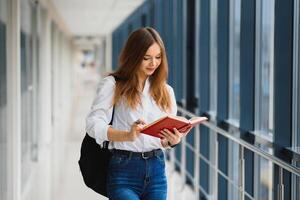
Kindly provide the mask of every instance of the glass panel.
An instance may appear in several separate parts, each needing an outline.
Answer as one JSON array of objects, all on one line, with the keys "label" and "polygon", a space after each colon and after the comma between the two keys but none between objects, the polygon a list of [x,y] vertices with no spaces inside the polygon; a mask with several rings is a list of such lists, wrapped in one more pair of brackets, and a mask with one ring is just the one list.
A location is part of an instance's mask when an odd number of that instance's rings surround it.
[{"label": "glass panel", "polygon": [[[230,46],[229,70],[229,120],[233,123],[238,127],[239,126],[240,110],[240,34],[241,12],[241,0],[231,0],[230,3],[230,33],[229,48]],[[239,160],[239,145],[233,142],[234,141],[229,141],[228,148],[229,148],[228,155],[229,160],[228,165],[228,169],[229,179],[231,180],[231,184],[228,184],[228,199],[234,200],[238,199],[238,175],[239,166],[238,168]]]},{"label": "glass panel", "polygon": [[239,183],[238,184],[239,175],[238,170],[239,172],[239,145],[236,143],[232,141],[230,141],[228,142],[228,146],[229,152],[228,150],[229,155],[228,170],[229,177],[227,177],[231,180],[231,184],[228,185],[229,189],[229,198],[227,199],[237,200],[238,198],[238,190],[237,190]]},{"label": "glass panel", "polygon": [[7,127],[6,123],[7,115],[6,111],[7,107],[7,102],[6,97],[7,99],[6,66],[6,22],[5,24],[6,18],[6,14],[7,1],[5,0],[0,0],[0,199],[3,200],[7,200],[7,133],[6,129]]},{"label": "glass panel", "polygon": [[7,0],[0,0],[0,21],[6,23],[7,19]]},{"label": "glass panel", "polygon": [[[274,22],[275,0],[261,0],[257,2],[256,19],[256,30],[257,28],[256,37],[256,74],[255,97],[255,132],[262,137],[271,141],[273,141],[273,84],[274,52]],[[256,156],[255,163],[255,176],[254,185],[256,186],[255,193],[255,198],[265,200],[271,200],[273,195],[273,184],[272,186],[273,178],[273,168],[272,163],[260,157]],[[266,148],[262,147],[266,151],[270,151]]]},{"label": "glass panel", "polygon": [[[255,164],[255,168],[254,170],[255,174],[254,181],[254,197],[255,199],[266,200],[273,200],[273,196],[274,192],[273,187],[273,163],[264,158],[261,157],[257,155],[255,155],[255,159],[254,160]],[[272,155],[273,154],[273,150],[268,148],[268,147],[261,145],[257,145],[257,147]]]},{"label": "glass panel", "polygon": [[230,44],[230,63],[229,67],[230,67],[229,90],[230,91],[229,98],[229,117],[230,119],[235,121],[238,126],[240,114],[240,33],[241,11],[241,0],[231,0],[230,3]]},{"label": "glass panel", "polygon": [[175,16],[176,21],[175,25],[176,27],[176,31],[173,33],[178,35],[176,35],[176,40],[174,44],[175,47],[176,45],[176,48],[174,49],[176,53],[175,60],[176,60],[174,63],[176,67],[175,75],[176,79],[175,84],[176,82],[176,89],[175,87],[176,94],[176,98],[178,102],[182,102],[183,96],[183,67],[182,69],[183,60],[182,56],[183,52],[183,27],[183,1],[179,0],[181,1],[176,1],[176,9],[177,13]]},{"label": "glass panel", "polygon": [[38,59],[37,54],[38,43],[37,30],[36,7],[27,0],[21,0],[21,8],[20,12],[21,16],[21,42],[20,46],[21,64],[21,153],[21,173],[22,177],[21,188],[23,192],[32,173],[32,162],[36,159],[37,155],[37,151],[36,147],[37,145],[36,127],[36,114],[37,98],[36,94],[37,90],[37,65]]},{"label": "glass panel", "polygon": [[[209,1],[210,7],[210,60],[209,58],[210,65],[210,69],[209,73],[210,77],[209,87],[210,96],[209,103],[210,103],[209,107],[209,111],[212,116],[216,116],[217,106],[217,49],[217,15],[215,14],[218,11],[217,6],[218,1],[216,0]],[[215,187],[218,183],[217,182],[217,178],[216,171],[212,167],[208,167],[206,174],[208,171],[207,190],[209,195],[213,196],[217,196],[217,188]],[[216,153],[217,149],[216,148],[217,134],[213,131],[209,129],[209,146],[207,146],[209,151],[209,160],[212,165],[218,166],[216,162]],[[200,174],[202,169],[200,164]],[[204,177],[200,175],[200,180]]]},{"label": "glass panel", "polygon": [[273,118],[273,76],[274,42],[274,9],[275,5],[274,0],[265,0],[261,1],[259,13],[261,18],[257,23],[259,24],[258,31],[258,38],[259,38],[257,50],[259,52],[256,69],[258,70],[256,75],[258,80],[256,87],[256,114],[257,112],[256,121],[256,129],[258,133],[272,140],[273,134],[273,126],[272,122]]},{"label": "glass panel", "polygon": [[[231,0],[230,3],[230,36],[229,45],[230,49],[229,70],[230,70],[229,77],[229,120],[237,126],[239,126],[240,110],[240,34],[241,12],[241,0]],[[239,166],[238,168],[239,160],[239,145],[233,142],[234,141],[229,141],[228,149],[229,147],[228,156],[229,160],[228,165],[228,169],[229,179],[231,180],[231,184],[228,184],[228,198],[233,200],[238,199],[238,189],[237,191],[238,183],[238,175]]]},{"label": "glass panel", "polygon": [[258,199],[265,200],[272,200],[273,198],[273,166],[272,162],[269,161],[263,158],[260,158],[260,172],[259,181],[260,181],[258,189]]},{"label": "glass panel", "polygon": [[211,130],[209,130],[210,143],[209,146],[209,158],[210,164],[214,166],[214,168],[210,167],[209,170],[209,189],[210,195],[215,196],[217,196],[217,190],[216,185],[218,185],[218,181],[217,179],[218,177],[216,169],[218,169],[218,150],[217,146],[218,146],[217,134],[215,131]]},{"label": "glass panel", "polygon": [[210,3],[210,7],[211,13],[210,17],[211,31],[210,50],[211,54],[210,55],[210,90],[209,88],[210,94],[210,110],[212,113],[216,113],[217,105],[217,15],[214,13],[217,13],[217,0],[211,0]]}]

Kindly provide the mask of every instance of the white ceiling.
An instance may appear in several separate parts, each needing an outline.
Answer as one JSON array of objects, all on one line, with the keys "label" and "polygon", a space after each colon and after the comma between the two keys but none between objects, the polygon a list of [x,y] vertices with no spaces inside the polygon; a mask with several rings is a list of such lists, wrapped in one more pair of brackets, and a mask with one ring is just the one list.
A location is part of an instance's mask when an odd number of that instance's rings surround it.
[{"label": "white ceiling", "polygon": [[52,0],[54,5],[56,8],[58,13],[60,14],[71,33],[76,36],[104,36],[110,33],[124,20],[140,5],[145,1],[143,0]]}]

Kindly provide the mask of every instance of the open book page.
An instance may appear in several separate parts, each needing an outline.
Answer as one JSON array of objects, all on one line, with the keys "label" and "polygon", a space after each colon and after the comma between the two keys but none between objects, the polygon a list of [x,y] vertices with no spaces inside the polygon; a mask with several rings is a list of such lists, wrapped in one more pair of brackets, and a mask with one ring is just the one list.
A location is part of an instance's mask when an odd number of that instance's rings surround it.
[{"label": "open book page", "polygon": [[194,126],[206,120],[207,120],[207,118],[199,117],[189,120],[183,117],[177,116],[172,116],[168,115],[157,120],[150,124],[145,126],[141,132],[142,133],[150,135],[156,137],[160,137],[159,135],[161,130],[166,129],[170,130],[171,132],[175,128],[181,132],[186,132],[186,131],[191,125]]},{"label": "open book page", "polygon": [[191,124],[191,125],[195,126],[203,122],[208,120],[208,118],[206,117],[194,117],[189,120]]}]

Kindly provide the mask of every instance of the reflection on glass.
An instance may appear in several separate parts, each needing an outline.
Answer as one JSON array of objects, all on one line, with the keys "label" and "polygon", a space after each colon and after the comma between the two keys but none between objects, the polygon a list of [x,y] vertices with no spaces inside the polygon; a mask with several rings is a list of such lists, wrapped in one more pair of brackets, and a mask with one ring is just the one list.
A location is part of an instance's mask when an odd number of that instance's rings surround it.
[{"label": "reflection on glass", "polygon": [[[272,122],[273,118],[273,73],[274,61],[273,63],[274,55],[274,20],[275,0],[259,0],[257,2],[256,19],[257,27],[256,58],[256,77],[255,88],[256,92],[255,99],[256,97],[255,124],[256,133],[272,141],[273,139],[273,126]],[[263,200],[271,200],[273,196],[273,168],[272,163],[263,158],[257,156],[255,172],[257,178],[255,180],[254,184],[257,186],[255,194],[256,194],[255,198]],[[268,151],[268,148],[263,150]]]},{"label": "reflection on glass", "polygon": [[229,177],[228,177],[232,182],[232,184],[229,184],[229,199],[236,200],[238,200],[239,194],[237,189],[239,185],[239,172],[238,174],[239,168],[239,145],[236,143],[232,141],[229,141],[228,144],[228,150],[229,156],[228,154],[229,160],[229,169],[228,167],[229,173]]},{"label": "reflection on glass", "polygon": [[36,76],[34,69],[34,64],[35,62],[33,54],[33,50],[34,46],[33,40],[35,39],[33,35],[33,28],[35,27],[33,23],[33,5],[29,0],[20,1],[21,5],[20,13],[21,17],[20,55],[21,61],[21,176],[21,186],[22,192],[24,191],[32,173],[32,161],[33,143],[35,131],[34,126],[34,105],[34,90],[37,90],[34,87],[34,76]]},{"label": "reflection on glass", "polygon": [[210,111],[214,112],[215,114],[217,107],[217,15],[214,13],[217,13],[217,0],[211,0],[210,3],[211,14],[210,17],[211,30],[211,34],[210,39],[211,37],[210,44],[210,92]]},{"label": "reflection on glass", "polygon": [[[240,34],[241,12],[241,0],[230,0],[230,16],[229,43],[229,78],[229,120],[237,126],[239,126],[240,110]],[[229,157],[228,166],[228,170],[229,178],[232,182],[232,184],[228,184],[228,198],[234,200],[238,200],[238,182],[239,174],[237,173],[239,170],[238,163],[239,165],[239,145],[233,142],[234,141],[229,141],[228,146],[228,159]]]},{"label": "reflection on glass", "polygon": [[259,180],[260,182],[258,190],[259,191],[258,196],[259,194],[259,199],[264,200],[272,200],[273,192],[273,169],[272,171],[273,166],[272,162],[269,161],[263,158],[260,158],[260,175]]},{"label": "reflection on glass", "polygon": [[230,9],[230,66],[229,64],[230,71],[230,75],[229,82],[230,86],[229,92],[230,90],[229,99],[229,118],[234,120],[238,122],[240,117],[240,34],[241,12],[241,0],[231,0]]},{"label": "reflection on glass", "polygon": [[274,45],[274,0],[262,0],[261,4],[260,38],[260,49],[259,62],[257,68],[259,71],[259,79],[260,81],[257,86],[257,89],[259,92],[258,106],[259,118],[256,128],[258,130],[263,134],[267,135],[272,134],[273,128],[272,122],[273,116],[273,111],[272,107],[273,103],[272,101],[273,97],[272,98],[273,93],[272,89],[273,87],[272,83],[273,67],[274,51],[273,53]]}]

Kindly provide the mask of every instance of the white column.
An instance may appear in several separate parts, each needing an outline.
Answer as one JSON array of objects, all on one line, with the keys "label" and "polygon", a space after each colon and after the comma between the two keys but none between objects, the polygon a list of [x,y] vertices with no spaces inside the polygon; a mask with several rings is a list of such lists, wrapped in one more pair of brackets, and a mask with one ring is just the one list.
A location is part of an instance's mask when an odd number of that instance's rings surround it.
[{"label": "white column", "polygon": [[20,200],[21,194],[21,94],[20,81],[21,77],[20,62],[20,0],[10,0],[8,2],[7,15],[8,13],[7,24],[7,38],[6,42],[7,48],[7,133],[8,147],[7,151],[8,155],[7,158],[8,188],[8,192],[7,199],[12,200]]},{"label": "white column", "polygon": [[40,52],[39,75],[40,79],[39,84],[39,102],[40,102],[39,106],[40,128],[39,132],[40,138],[40,142],[45,143],[43,142],[50,143],[51,141],[51,114],[52,109],[51,104],[52,97],[51,92],[52,94],[51,87],[51,74],[52,76],[51,67],[51,21],[47,10],[44,10],[41,14],[41,23],[40,46]]},{"label": "white column", "polygon": [[40,46],[40,51],[39,72],[38,77],[39,75],[39,112],[38,116],[40,117],[39,121],[40,123],[38,131],[39,137],[39,165],[37,185],[36,187],[38,195],[37,199],[50,200],[52,199],[52,175],[53,171],[51,165],[51,153],[52,131],[51,116],[52,118],[52,97],[51,84],[52,86],[51,78],[52,74],[51,69],[52,64],[51,61],[51,22],[49,14],[47,10],[43,10],[41,13],[41,23]]}]

